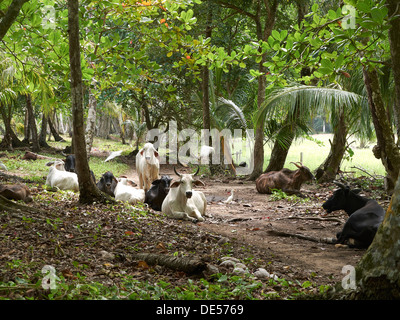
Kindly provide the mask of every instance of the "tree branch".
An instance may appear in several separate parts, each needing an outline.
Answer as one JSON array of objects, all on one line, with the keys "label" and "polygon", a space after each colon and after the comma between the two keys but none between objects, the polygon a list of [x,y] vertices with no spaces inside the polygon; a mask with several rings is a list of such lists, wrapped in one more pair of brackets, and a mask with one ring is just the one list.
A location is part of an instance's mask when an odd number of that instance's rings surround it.
[{"label": "tree branch", "polygon": [[30,0],[13,0],[10,6],[9,7],[7,12],[0,22],[0,40],[2,40],[5,35],[17,17],[21,8],[22,8],[23,4],[29,1]]},{"label": "tree branch", "polygon": [[220,5],[226,8],[229,8],[234,10],[241,14],[245,15],[252,19],[252,20],[256,20],[256,15],[250,13],[228,2],[222,1],[217,1]]}]

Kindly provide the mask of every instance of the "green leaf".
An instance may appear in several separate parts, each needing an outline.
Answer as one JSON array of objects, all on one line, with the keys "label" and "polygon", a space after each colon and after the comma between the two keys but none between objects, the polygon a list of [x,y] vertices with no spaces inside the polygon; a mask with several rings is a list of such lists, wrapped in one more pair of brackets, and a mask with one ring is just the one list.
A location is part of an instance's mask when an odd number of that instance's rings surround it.
[{"label": "green leaf", "polygon": [[342,64],[344,60],[344,55],[342,54],[340,54],[335,61],[334,66],[337,70],[338,69],[343,66],[342,65]]},{"label": "green leaf", "polygon": [[321,62],[321,66],[326,68],[334,70],[333,69],[333,65],[331,61],[327,59],[322,59]]},{"label": "green leaf", "polygon": [[333,69],[324,67],[320,67],[318,70],[322,75],[327,75],[332,73],[333,71]]},{"label": "green leaf", "polygon": [[374,21],[379,24],[382,24],[384,19],[387,15],[387,9],[385,8],[379,8],[373,7],[371,11],[371,16],[373,20]]},{"label": "green leaf", "polygon": [[335,11],[331,10],[329,10],[328,13],[328,17],[332,20],[336,19],[337,18],[336,13]]},{"label": "green leaf", "polygon": [[276,30],[272,30],[272,33],[271,33],[273,37],[277,40],[281,41],[280,33]]}]

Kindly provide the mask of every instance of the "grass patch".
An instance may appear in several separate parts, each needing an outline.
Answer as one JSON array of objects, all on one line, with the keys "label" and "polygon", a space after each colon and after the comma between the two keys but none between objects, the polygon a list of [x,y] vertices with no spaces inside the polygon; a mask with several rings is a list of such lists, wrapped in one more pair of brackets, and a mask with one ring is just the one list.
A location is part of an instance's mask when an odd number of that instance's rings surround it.
[{"label": "grass patch", "polygon": [[[296,169],[294,165],[289,163],[300,161],[300,152],[303,156],[303,164],[308,167],[312,171],[316,170],[329,154],[330,148],[329,140],[333,138],[333,134],[318,134],[311,137],[316,141],[314,141],[302,138],[295,140],[290,149],[285,163],[285,167],[291,169]],[[351,139],[350,142],[354,140],[356,141],[350,146],[354,154],[351,158],[343,160],[341,167],[341,171],[355,171],[354,177],[365,175],[362,171],[350,167],[355,166],[360,167],[364,169],[372,175],[385,175],[385,170],[382,164],[381,160],[375,158],[372,152],[372,145],[364,149],[356,148],[360,144],[355,139]],[[269,162],[272,147],[267,144],[264,149],[265,155],[264,169],[266,168]]]},{"label": "grass patch", "polygon": [[[89,161],[90,169],[94,172],[97,182],[104,172],[108,171],[112,171],[115,176],[119,176],[125,174],[130,169],[128,165],[118,160],[118,157],[115,161],[104,162],[105,159],[111,151],[115,151],[124,150],[122,155],[128,155],[133,149],[128,145],[123,145],[121,142],[113,140],[108,140],[96,138],[94,142],[94,150],[103,156],[102,157],[92,156]],[[21,160],[26,151],[16,150],[11,153],[6,151],[4,152],[5,156],[0,159],[8,169],[8,174],[16,174],[39,183],[44,183],[48,174],[49,168],[46,164],[50,161],[49,159],[25,160]],[[48,144],[53,147],[61,150],[70,145],[70,138],[65,137],[63,138],[67,141],[61,142],[48,141]],[[60,154],[52,154],[44,152],[40,152],[41,155],[64,160],[64,156]]]}]

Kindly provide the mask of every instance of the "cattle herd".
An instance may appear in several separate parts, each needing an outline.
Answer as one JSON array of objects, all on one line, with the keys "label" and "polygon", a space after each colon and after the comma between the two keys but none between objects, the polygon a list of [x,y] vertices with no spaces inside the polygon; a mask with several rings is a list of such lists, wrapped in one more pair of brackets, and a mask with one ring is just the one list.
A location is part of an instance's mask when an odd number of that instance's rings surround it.
[{"label": "cattle herd", "polygon": [[[198,186],[204,186],[203,182],[197,179],[199,168],[192,174],[183,174],[173,169],[178,178],[175,182],[167,175],[160,176],[159,171],[160,167],[158,152],[151,143],[146,143],[136,156],[136,167],[139,185],[126,177],[116,178],[111,171],[105,172],[97,183],[92,171],[91,176],[99,190],[119,200],[130,204],[145,203],[154,210],[160,211],[170,218],[185,220],[193,222],[203,221],[206,216],[207,202],[204,193],[192,188]],[[385,214],[384,209],[374,200],[359,195],[360,189],[352,189],[338,182],[334,182],[339,188],[333,194],[322,206],[328,213],[338,210],[344,210],[349,216],[342,229],[336,236],[336,244],[359,248],[366,248],[370,245]],[[285,168],[279,171],[274,171],[262,174],[256,181],[256,190],[262,194],[270,194],[275,189],[279,189],[288,194],[294,194],[302,196],[300,189],[303,183],[315,179],[311,171],[300,163],[293,163],[298,169],[293,171]],[[68,155],[65,160],[54,161],[47,164],[50,168],[46,180],[46,185],[57,189],[79,191],[79,185],[77,175],[75,171],[75,155]],[[16,184],[1,184],[0,189],[0,195],[11,200],[33,201],[29,189],[26,185]]]}]

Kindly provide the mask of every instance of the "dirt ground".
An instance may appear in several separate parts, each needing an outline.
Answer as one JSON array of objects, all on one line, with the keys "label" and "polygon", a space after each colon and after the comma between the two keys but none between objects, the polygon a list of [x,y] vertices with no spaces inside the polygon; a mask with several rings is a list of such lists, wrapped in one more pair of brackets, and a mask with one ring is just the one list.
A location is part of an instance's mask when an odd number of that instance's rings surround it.
[{"label": "dirt ground", "polygon": [[[211,178],[203,176],[199,178],[205,183],[205,187],[198,187],[206,196],[208,204],[207,211],[208,216],[205,221],[197,224],[201,229],[215,233],[227,238],[236,240],[266,253],[273,257],[271,268],[277,270],[289,277],[304,279],[311,277],[319,278],[322,283],[340,282],[344,275],[340,272],[345,265],[356,265],[365,252],[365,250],[351,248],[337,248],[331,244],[300,239],[296,237],[283,237],[270,234],[269,231],[274,230],[294,234],[298,234],[320,238],[335,238],[337,232],[341,230],[347,218],[345,211],[333,212],[327,216],[321,205],[331,194],[334,188],[334,184],[327,184],[323,186],[315,184],[305,184],[302,188],[303,194],[311,200],[307,201],[290,202],[286,200],[271,201],[271,195],[259,194],[255,188],[255,182],[231,178]],[[174,179],[178,179],[171,166],[165,166],[160,169],[160,175],[168,175]],[[232,203],[227,204],[222,202],[230,196],[232,189],[234,195]],[[134,180],[137,178],[134,170],[127,175]],[[180,168],[179,172],[190,173],[190,169]],[[322,218],[326,220],[313,220]],[[334,218],[332,222],[328,218]]]},{"label": "dirt ground", "polygon": [[[117,280],[109,274],[129,274],[140,279],[163,279],[168,276],[169,281],[178,285],[185,279],[182,273],[165,268],[145,269],[131,256],[131,252],[155,253],[169,256],[178,253],[186,257],[200,259],[221,269],[220,262],[224,255],[235,257],[246,264],[252,272],[261,267],[281,278],[298,282],[311,281],[317,285],[334,284],[341,281],[344,276],[341,271],[345,265],[356,265],[366,250],[338,248],[331,244],[320,241],[305,240],[298,237],[286,237],[270,234],[272,230],[319,238],[334,238],[345,222],[347,215],[343,212],[335,212],[327,216],[320,205],[331,195],[334,185],[304,184],[301,192],[310,199],[304,202],[299,199],[273,201],[271,196],[257,193],[254,182],[238,178],[199,176],[206,186],[196,189],[203,191],[208,201],[207,216],[204,222],[175,221],[158,212],[151,210],[147,216],[133,218],[122,204],[111,210],[107,205],[93,204],[85,207],[78,204],[78,194],[73,195],[46,191],[42,185],[30,184],[31,190],[37,200],[28,205],[45,211],[47,220],[40,214],[29,214],[29,219],[18,214],[0,215],[0,222],[3,227],[1,238],[0,263],[8,264],[12,261],[29,262],[30,270],[25,273],[36,280],[38,268],[46,264],[55,266],[56,270],[62,270],[64,277],[73,279],[77,273],[86,275],[87,279],[113,285]],[[11,281],[20,275],[18,267],[0,269],[0,280]],[[134,162],[121,157],[120,161],[127,163],[131,169],[124,174],[138,183]],[[162,165],[159,173],[177,179],[172,166]],[[234,195],[231,204],[222,203],[229,197],[232,190]],[[3,176],[0,181],[16,182],[14,178]],[[178,171],[190,173],[191,169],[179,167]],[[115,257],[110,260],[106,257],[110,254]],[[380,201],[386,208],[388,203]],[[370,196],[367,190],[363,194]]]}]

